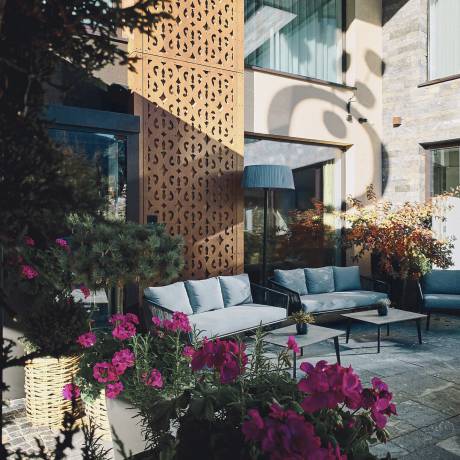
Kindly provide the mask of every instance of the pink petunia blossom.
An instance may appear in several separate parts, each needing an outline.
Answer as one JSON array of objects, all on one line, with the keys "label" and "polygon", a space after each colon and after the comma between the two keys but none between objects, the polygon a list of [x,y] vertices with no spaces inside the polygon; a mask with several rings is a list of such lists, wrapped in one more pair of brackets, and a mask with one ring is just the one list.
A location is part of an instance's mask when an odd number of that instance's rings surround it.
[{"label": "pink petunia blossom", "polygon": [[127,349],[123,349],[113,354],[112,364],[115,368],[118,375],[122,375],[128,367],[134,366],[135,359],[135,355],[131,350]]},{"label": "pink petunia blossom", "polygon": [[161,375],[160,371],[156,369],[152,369],[149,373],[144,373],[142,376],[142,380],[146,385],[151,387],[154,388],[162,388],[164,384],[162,375]]},{"label": "pink petunia blossom", "polygon": [[191,358],[193,357],[195,351],[193,347],[188,345],[186,345],[183,350],[182,355],[186,357]]},{"label": "pink petunia blossom", "polygon": [[154,316],[153,318],[152,316],[152,323],[157,327],[161,327],[162,324],[162,320],[161,322],[160,318]]},{"label": "pink petunia blossom", "polygon": [[295,336],[289,336],[287,343],[287,345],[288,349],[294,351],[292,352],[297,353],[301,350],[300,349],[294,337]]},{"label": "pink petunia blossom", "polygon": [[62,395],[64,399],[69,400],[80,397],[81,392],[79,387],[75,384],[69,383],[64,386],[62,390]]},{"label": "pink petunia blossom", "polygon": [[36,278],[38,275],[38,271],[29,265],[22,265],[22,269],[21,273],[23,277],[30,280]]},{"label": "pink petunia blossom", "polygon": [[100,383],[114,382],[118,380],[118,375],[115,368],[111,363],[105,362],[99,362],[94,365],[93,370],[93,377]]},{"label": "pink petunia blossom", "polygon": [[88,298],[91,294],[91,292],[89,288],[84,285],[81,285],[79,289],[80,289],[85,299]]},{"label": "pink petunia blossom", "polygon": [[28,236],[25,236],[24,238],[24,242],[27,246],[31,247],[35,246],[35,241],[32,237]]},{"label": "pink petunia blossom", "polygon": [[84,348],[88,348],[93,346],[96,343],[97,339],[96,334],[93,332],[88,332],[79,336],[76,341],[78,344]]},{"label": "pink petunia blossom", "polygon": [[124,389],[124,385],[120,382],[116,382],[116,383],[106,385],[105,394],[108,399],[113,399],[117,397]]},{"label": "pink petunia blossom", "polygon": [[68,244],[66,240],[61,238],[57,238],[55,241],[56,244],[61,247],[66,249],[68,248]]}]

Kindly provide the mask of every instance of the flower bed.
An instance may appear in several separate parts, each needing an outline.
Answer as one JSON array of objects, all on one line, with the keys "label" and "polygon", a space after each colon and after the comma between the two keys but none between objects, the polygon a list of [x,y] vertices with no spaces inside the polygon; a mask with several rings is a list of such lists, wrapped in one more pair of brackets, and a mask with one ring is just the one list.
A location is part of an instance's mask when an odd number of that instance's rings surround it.
[{"label": "flower bed", "polygon": [[[397,413],[387,384],[375,377],[370,388],[365,388],[353,369],[320,361],[315,365],[305,362],[299,367],[306,375],[297,383],[286,369],[290,366],[287,350],[282,351],[276,360],[268,360],[264,354],[263,333],[258,330],[251,353],[247,350],[245,344],[236,340],[207,339],[188,341],[191,330],[186,314],[176,313],[171,320],[153,319],[153,333],[137,334],[138,321],[136,315],[114,315],[110,320],[111,332],[90,332],[77,338],[84,351],[78,382],[85,399],[103,392],[110,400],[120,396],[129,401],[139,415],[147,449],[158,455],[179,460],[195,459],[198,451],[201,458],[278,460],[285,459],[373,459],[369,452],[370,443],[387,439],[385,428],[388,418]],[[289,337],[289,348],[294,351],[297,345],[294,337]]]}]

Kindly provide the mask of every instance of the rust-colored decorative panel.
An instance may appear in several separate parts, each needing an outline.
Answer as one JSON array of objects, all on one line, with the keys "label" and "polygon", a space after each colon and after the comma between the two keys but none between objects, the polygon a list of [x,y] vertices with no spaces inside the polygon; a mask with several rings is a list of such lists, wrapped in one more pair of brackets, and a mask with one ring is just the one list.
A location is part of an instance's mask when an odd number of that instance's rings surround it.
[{"label": "rust-colored decorative panel", "polygon": [[[135,44],[143,43],[136,53],[142,57],[136,66],[138,71],[130,76],[130,87],[137,93],[135,109],[142,119],[144,218],[154,213],[164,223],[172,234],[182,235],[186,243],[184,278],[201,278],[221,274],[241,273],[243,266],[242,199],[241,180],[243,141],[243,73],[233,69],[243,69],[242,55],[235,51],[237,41],[242,47],[242,4],[228,0],[194,0],[185,2],[171,1],[164,4],[177,17],[177,21],[166,21],[156,27],[162,32],[154,38],[133,38]],[[198,39],[197,30],[202,30]]]}]

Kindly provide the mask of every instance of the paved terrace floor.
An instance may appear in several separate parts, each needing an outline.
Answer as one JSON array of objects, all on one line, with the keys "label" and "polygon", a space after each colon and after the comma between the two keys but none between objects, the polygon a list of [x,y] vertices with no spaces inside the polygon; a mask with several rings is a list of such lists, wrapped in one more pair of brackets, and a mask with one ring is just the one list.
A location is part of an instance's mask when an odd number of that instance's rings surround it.
[{"label": "paved terrace floor", "polygon": [[[460,317],[451,316],[433,317],[431,330],[427,333],[422,329],[423,345],[418,345],[415,321],[392,326],[390,338],[383,335],[381,354],[376,353],[376,330],[370,324],[354,323],[349,344],[345,344],[345,337],[340,337],[342,365],[351,365],[360,375],[364,383],[368,384],[373,376],[381,377],[394,393],[399,415],[391,421],[388,428],[392,439],[385,445],[378,445],[373,448],[374,453],[382,458],[389,452],[399,460],[425,459],[434,460],[460,459]],[[11,449],[22,447],[30,452],[34,449],[34,436],[42,439],[48,447],[52,447],[55,433],[46,428],[32,427],[25,417],[23,405],[20,401],[8,410],[7,419],[10,423],[2,428],[2,441],[8,443]],[[314,363],[322,358],[335,363],[335,354],[332,341],[318,344],[305,349],[305,356],[298,362],[307,361]],[[331,327],[345,330],[345,322],[329,323]],[[76,449],[68,456],[73,459],[80,458]],[[79,436],[75,443],[77,449],[81,441]]]}]

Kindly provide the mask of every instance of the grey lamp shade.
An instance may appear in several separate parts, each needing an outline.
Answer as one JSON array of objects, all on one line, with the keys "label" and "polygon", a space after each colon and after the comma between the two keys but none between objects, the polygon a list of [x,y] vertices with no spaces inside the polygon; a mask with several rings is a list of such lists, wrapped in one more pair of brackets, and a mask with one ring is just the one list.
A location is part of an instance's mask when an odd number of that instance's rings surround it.
[{"label": "grey lamp shade", "polygon": [[292,171],[288,166],[282,165],[251,165],[244,168],[242,184],[243,188],[283,189],[295,189]]}]

